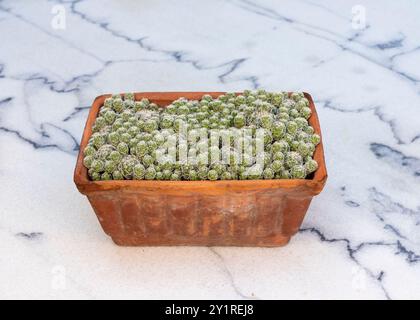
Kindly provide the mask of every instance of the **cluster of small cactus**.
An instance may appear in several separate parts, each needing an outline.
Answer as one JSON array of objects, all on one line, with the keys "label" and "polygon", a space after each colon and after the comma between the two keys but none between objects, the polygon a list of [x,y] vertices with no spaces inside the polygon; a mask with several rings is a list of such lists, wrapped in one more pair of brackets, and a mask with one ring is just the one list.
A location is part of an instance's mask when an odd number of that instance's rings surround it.
[{"label": "cluster of small cactus", "polygon": [[303,179],[318,169],[318,164],[312,157],[316,146],[320,141],[320,137],[308,123],[311,112],[308,99],[301,93],[273,93],[262,90],[251,91],[245,90],[242,94],[226,93],[215,98],[206,94],[199,100],[190,100],[180,98],[164,108],[144,98],[136,102],[134,94],[114,95],[106,99],[100,110],[92,129],[92,134],[84,152],[84,163],[92,180],[228,180],[261,179]]}]

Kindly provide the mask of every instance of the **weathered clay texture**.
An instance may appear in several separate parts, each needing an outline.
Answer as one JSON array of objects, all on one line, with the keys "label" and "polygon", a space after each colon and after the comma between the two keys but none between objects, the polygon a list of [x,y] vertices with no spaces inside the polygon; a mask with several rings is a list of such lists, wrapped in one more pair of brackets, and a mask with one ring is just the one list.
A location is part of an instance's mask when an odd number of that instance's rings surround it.
[{"label": "weathered clay texture", "polygon": [[[321,192],[327,178],[323,150],[322,142],[317,146],[314,156],[320,166],[311,179],[222,181],[90,181],[86,169],[83,165],[83,152],[79,152],[74,178],[79,191],[87,196],[105,232],[119,245],[129,246],[150,245],[193,245],[214,246],[218,245],[245,246],[279,246],[287,244],[290,239],[299,229],[313,196]],[[197,99],[209,92],[176,92],[172,93],[136,93],[136,100],[145,97],[158,104],[164,106],[181,96],[191,99]],[[80,150],[84,149],[91,134],[91,127],[104,100],[109,94],[95,99],[89,115],[83,136]],[[321,134],[318,120],[312,98],[307,94],[313,113],[309,121],[316,133]],[[223,93],[217,92],[210,92],[214,97]]]}]

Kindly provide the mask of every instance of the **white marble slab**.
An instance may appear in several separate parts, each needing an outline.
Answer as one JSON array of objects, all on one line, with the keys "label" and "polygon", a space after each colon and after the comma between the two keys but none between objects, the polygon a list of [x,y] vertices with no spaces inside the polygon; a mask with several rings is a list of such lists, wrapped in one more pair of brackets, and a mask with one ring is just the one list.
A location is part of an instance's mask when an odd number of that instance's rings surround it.
[{"label": "white marble slab", "polygon": [[[273,0],[195,1],[13,1],[2,0],[0,7],[0,298],[148,298],[341,299],[420,299],[420,20],[420,4],[412,1],[277,1]],[[75,159],[88,109],[94,97],[102,93],[123,91],[208,90],[232,91],[256,87],[277,90],[304,90],[311,93],[316,101],[323,130],[329,179],[324,192],[313,201],[300,231],[287,247],[271,249],[251,248],[123,248],[115,246],[103,233],[86,198],[79,194],[72,181]],[[65,29],[56,29],[58,13],[64,8]],[[365,9],[366,25],[357,24],[360,8]]]}]

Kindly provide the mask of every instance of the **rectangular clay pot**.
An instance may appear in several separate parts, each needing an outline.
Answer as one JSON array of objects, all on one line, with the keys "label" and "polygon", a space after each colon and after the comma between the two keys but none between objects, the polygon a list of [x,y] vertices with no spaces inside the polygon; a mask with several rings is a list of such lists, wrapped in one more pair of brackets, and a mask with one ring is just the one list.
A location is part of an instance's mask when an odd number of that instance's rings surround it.
[{"label": "rectangular clay pot", "polygon": [[[313,196],[321,192],[327,179],[322,140],[315,150],[314,158],[320,166],[310,179],[218,181],[144,181],[125,180],[117,181],[91,181],[83,164],[83,151],[92,133],[92,126],[104,101],[109,95],[102,95],[95,99],[89,114],[83,135],[74,175],[74,181],[79,191],[87,196],[104,230],[116,244],[126,246],[196,245],[205,246],[281,246],[287,244],[290,239],[299,229]],[[224,92],[145,92],[136,94],[136,101],[144,97],[163,107],[180,97],[191,99],[199,99],[204,93],[217,97]],[[310,102],[312,113],[309,123],[314,127],[316,133],[321,135],[319,122],[312,98],[309,94],[305,93]]]}]

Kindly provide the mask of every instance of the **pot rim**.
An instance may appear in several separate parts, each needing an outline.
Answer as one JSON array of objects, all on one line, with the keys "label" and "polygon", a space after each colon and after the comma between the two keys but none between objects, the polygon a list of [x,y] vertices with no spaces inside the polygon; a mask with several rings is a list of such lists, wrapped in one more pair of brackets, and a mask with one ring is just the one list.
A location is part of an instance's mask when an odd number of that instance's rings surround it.
[{"label": "pot rim", "polygon": [[[325,184],[328,175],[326,169],[321,130],[317,113],[312,97],[309,93],[304,92],[305,96],[309,101],[312,114],[309,120],[309,124],[313,127],[315,132],[321,137],[321,142],[315,147],[314,158],[318,163],[318,168],[311,179],[280,179],[258,180],[221,180],[213,181],[205,180],[191,181],[123,180],[93,181],[89,179],[87,169],[83,164],[83,151],[87,144],[92,132],[92,127],[96,118],[100,108],[106,98],[111,97],[111,94],[104,94],[96,97],[90,109],[81,140],[80,147],[74,172],[74,181],[79,191],[83,194],[104,190],[131,189],[136,190],[140,189],[155,190],[160,190],[175,189],[178,191],[185,191],[215,189],[221,191],[228,190],[243,191],[247,190],[272,189],[282,188],[287,189],[295,189],[315,195],[320,193]],[[188,99],[198,99],[205,94],[209,94],[214,97],[227,93],[225,92],[177,92],[135,92],[135,99],[147,98],[151,101],[163,107],[180,97],[184,97]],[[241,94],[241,92],[236,92],[236,94]]]}]

